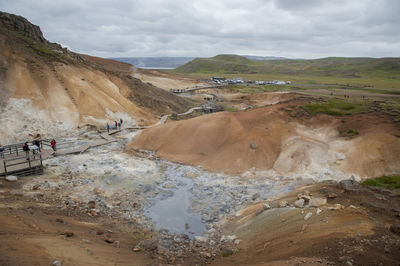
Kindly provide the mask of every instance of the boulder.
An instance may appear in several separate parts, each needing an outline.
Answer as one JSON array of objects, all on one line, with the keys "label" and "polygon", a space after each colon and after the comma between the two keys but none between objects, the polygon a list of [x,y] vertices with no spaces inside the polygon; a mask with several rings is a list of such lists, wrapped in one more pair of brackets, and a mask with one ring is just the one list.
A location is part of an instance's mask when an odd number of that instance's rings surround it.
[{"label": "boulder", "polygon": [[322,211],[322,210],[318,208],[316,212],[316,215],[319,215]]},{"label": "boulder", "polygon": [[294,202],[295,207],[302,208],[304,207],[305,200],[302,198]]},{"label": "boulder", "polygon": [[62,266],[62,262],[58,260],[57,260],[53,262],[52,265],[53,266]]},{"label": "boulder", "polygon": [[392,224],[390,228],[390,229],[392,232],[397,234],[400,235],[400,223],[396,223],[398,224]]},{"label": "boulder", "polygon": [[258,147],[257,143],[254,142],[250,144],[250,148],[253,149],[257,149]]},{"label": "boulder", "polygon": [[91,209],[95,209],[96,208],[96,204],[95,201],[91,200],[93,201],[89,201],[88,203],[88,207]]},{"label": "boulder", "polygon": [[11,176],[6,176],[6,178],[5,179],[10,182],[14,182],[18,180],[17,176],[15,176],[9,175]]},{"label": "boulder", "polygon": [[158,240],[154,239],[147,239],[149,240],[144,240],[140,242],[140,246],[144,249],[149,251],[153,251],[157,249],[158,247]]},{"label": "boulder", "polygon": [[286,201],[280,201],[279,203],[279,207],[282,208],[287,207],[288,206],[288,202]]},{"label": "boulder", "polygon": [[255,193],[254,195],[253,193],[252,199],[253,201],[260,197],[260,194],[259,193]]},{"label": "boulder", "polygon": [[325,198],[316,197],[312,197],[309,202],[308,206],[311,207],[318,207],[326,204],[327,203],[327,199]]},{"label": "boulder", "polygon": [[66,237],[70,237],[74,236],[74,233],[73,232],[69,230],[66,230],[62,232],[61,235],[65,235]]},{"label": "boulder", "polygon": [[340,187],[346,190],[350,190],[358,187],[359,183],[353,179],[349,179],[347,180],[343,180],[339,182]]},{"label": "boulder", "polygon": [[328,207],[328,210],[338,210],[344,208],[344,206],[340,204],[334,204],[336,205],[332,207]]},{"label": "boulder", "polygon": [[268,204],[264,204],[263,206],[264,210],[272,209],[270,208],[272,207]]},{"label": "boulder", "polygon": [[309,212],[305,215],[304,220],[308,220],[312,215],[312,212]]},{"label": "boulder", "polygon": [[306,202],[308,202],[311,198],[311,196],[306,194],[299,194],[298,197],[298,199],[302,199]]}]

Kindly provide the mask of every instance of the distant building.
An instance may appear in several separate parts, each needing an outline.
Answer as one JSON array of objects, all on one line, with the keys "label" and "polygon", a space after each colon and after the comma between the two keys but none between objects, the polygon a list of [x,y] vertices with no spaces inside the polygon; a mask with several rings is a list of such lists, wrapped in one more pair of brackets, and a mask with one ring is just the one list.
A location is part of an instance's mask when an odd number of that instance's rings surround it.
[{"label": "distant building", "polygon": [[225,82],[226,80],[226,78],[225,77],[221,77],[213,76],[212,79],[212,81],[217,82]]}]

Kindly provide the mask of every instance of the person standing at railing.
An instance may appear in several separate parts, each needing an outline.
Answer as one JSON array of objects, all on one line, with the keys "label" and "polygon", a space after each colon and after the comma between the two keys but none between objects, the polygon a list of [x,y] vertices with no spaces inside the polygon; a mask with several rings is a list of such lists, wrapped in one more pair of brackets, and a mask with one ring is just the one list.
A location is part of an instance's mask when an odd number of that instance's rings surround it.
[{"label": "person standing at railing", "polygon": [[38,144],[37,146],[36,141],[31,147],[31,148],[33,155],[33,159],[35,159],[36,154],[40,154],[40,150]]},{"label": "person standing at railing", "polygon": [[0,145],[0,157],[4,159],[4,145],[3,147],[1,143]]},{"label": "person standing at railing", "polygon": [[53,150],[54,151],[56,151],[56,143],[55,139],[52,139],[50,143]]},{"label": "person standing at railing", "polygon": [[23,144],[23,149],[26,153],[26,160],[29,160],[29,153],[30,149],[28,143],[29,142],[25,142],[24,146]]}]

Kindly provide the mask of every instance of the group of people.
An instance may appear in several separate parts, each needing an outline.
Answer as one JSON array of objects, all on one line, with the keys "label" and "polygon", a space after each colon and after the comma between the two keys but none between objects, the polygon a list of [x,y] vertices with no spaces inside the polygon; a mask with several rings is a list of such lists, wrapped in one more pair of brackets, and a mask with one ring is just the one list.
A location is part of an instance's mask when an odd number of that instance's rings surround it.
[{"label": "group of people", "polygon": [[[34,160],[36,156],[41,154],[42,145],[42,141],[40,139],[36,139],[32,141],[32,145],[30,147],[28,142],[25,142],[22,148],[26,153],[26,157],[28,161],[29,159],[29,154],[30,150],[32,150],[33,158]],[[52,139],[50,143],[51,147],[52,147],[53,151],[56,151],[56,143],[55,139]]]},{"label": "group of people", "polygon": [[[121,118],[119,122],[115,121],[114,122],[114,129],[121,129],[121,128],[123,121]],[[110,131],[111,125],[110,127],[109,123],[107,123],[106,128],[108,133]]]}]

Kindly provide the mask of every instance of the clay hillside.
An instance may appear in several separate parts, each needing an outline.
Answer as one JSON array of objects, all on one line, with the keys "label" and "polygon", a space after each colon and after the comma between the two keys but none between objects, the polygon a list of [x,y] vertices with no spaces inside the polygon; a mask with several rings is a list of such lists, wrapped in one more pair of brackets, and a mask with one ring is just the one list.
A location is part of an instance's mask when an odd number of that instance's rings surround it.
[{"label": "clay hillside", "polygon": [[[145,83],[134,77],[135,70],[131,65],[110,60],[77,54],[45,39],[39,27],[32,24],[22,17],[6,13],[0,11],[0,102],[2,107],[13,113],[20,112],[19,116],[13,118],[6,116],[12,120],[26,120],[33,119],[31,123],[43,124],[48,123],[56,123],[67,128],[74,127],[85,124],[105,125],[106,121],[123,118],[132,124],[151,124],[158,120],[160,115],[185,111],[193,105],[192,101],[178,97],[149,83]],[[2,121],[9,130],[19,131],[30,122],[20,123]],[[5,139],[11,137],[9,133],[1,130],[0,135]]]}]

